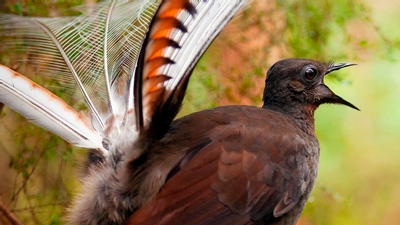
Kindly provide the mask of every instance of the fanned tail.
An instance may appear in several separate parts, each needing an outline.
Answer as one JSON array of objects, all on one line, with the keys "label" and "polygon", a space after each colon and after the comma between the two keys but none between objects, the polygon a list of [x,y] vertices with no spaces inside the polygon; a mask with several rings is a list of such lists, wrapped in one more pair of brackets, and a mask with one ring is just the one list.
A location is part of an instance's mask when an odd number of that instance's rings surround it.
[{"label": "fanned tail", "polygon": [[[159,171],[145,166],[147,161],[146,154],[151,143],[163,137],[180,108],[192,70],[210,44],[226,24],[248,1],[205,0],[163,0],[156,13],[156,1],[141,0],[133,2],[107,1],[94,5],[92,11],[81,16],[44,19],[0,16],[0,34],[11,34],[6,45],[15,42],[19,48],[30,46],[26,51],[31,51],[32,63],[44,63],[42,74],[80,91],[92,115],[92,124],[88,125],[85,119],[58,97],[24,77],[4,67],[0,67],[0,102],[4,103],[37,124],[78,146],[94,149],[110,150],[93,165],[89,165],[88,173],[85,178],[83,192],[73,207],[70,221],[76,224],[122,224],[137,209],[154,198],[164,183],[169,171]],[[145,31],[150,23],[149,29],[146,36]],[[149,180],[153,181],[148,189]]]}]

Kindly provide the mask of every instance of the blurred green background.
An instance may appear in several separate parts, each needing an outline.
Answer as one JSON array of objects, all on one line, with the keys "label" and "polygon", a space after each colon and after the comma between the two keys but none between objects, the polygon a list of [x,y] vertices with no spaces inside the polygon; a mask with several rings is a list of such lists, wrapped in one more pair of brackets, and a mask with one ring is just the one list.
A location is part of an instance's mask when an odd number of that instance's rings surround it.
[{"label": "blurred green background", "polygon": [[[250,7],[228,25],[212,45],[199,63],[192,77],[181,115],[218,105],[237,104],[260,105],[266,70],[276,61],[282,58],[293,57],[311,58],[320,60],[351,61],[359,64],[355,67],[350,67],[330,75],[326,82],[336,93],[360,108],[360,112],[342,106],[324,105],[316,112],[316,127],[321,147],[319,177],[311,197],[298,224],[400,224],[400,137],[400,99],[398,87],[400,87],[399,65],[400,29],[400,1],[386,0],[380,1],[364,0],[352,1],[348,0],[306,1],[282,0],[274,1],[256,0]],[[73,148],[62,140],[35,126],[5,107],[0,122],[0,199],[25,224],[60,224],[73,195],[79,187],[78,174],[84,158],[85,150]],[[1,12],[35,16],[63,16],[67,8],[83,2],[49,1],[47,2],[25,1],[1,1]],[[1,63],[20,69],[10,60],[12,53],[1,53]],[[0,215],[0,223],[8,224],[7,220]]]}]

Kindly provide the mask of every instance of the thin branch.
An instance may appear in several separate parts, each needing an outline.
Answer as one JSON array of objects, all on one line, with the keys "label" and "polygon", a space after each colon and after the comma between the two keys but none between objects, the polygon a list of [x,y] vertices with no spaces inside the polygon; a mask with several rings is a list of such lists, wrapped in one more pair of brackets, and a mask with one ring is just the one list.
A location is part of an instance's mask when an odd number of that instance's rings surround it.
[{"label": "thin branch", "polygon": [[14,225],[23,225],[22,221],[21,223],[20,220],[4,205],[0,200],[0,211],[4,216],[6,218]]}]

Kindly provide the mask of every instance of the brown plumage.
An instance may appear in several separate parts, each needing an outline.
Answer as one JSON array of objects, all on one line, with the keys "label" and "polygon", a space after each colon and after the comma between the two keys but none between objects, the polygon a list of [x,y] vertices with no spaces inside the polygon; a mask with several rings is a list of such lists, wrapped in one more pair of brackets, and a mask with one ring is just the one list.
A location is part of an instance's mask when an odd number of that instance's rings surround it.
[{"label": "brown plumage", "polygon": [[[145,160],[133,161],[134,166],[130,167],[134,172],[145,163],[148,173],[147,179],[162,174],[169,176],[155,200],[139,209],[133,214],[127,224],[285,224],[293,224],[297,221],[314,185],[318,169],[319,145],[314,132],[314,112],[319,105],[325,103],[337,103],[356,107],[334,94],[323,82],[323,77],[330,72],[354,64],[331,64],[305,59],[287,59],[278,62],[269,70],[264,93],[264,104],[262,108],[250,106],[226,106],[199,112],[174,121],[165,135],[158,142],[150,144]],[[138,181],[132,176],[132,182]]]},{"label": "brown plumage", "polygon": [[[319,145],[314,132],[314,111],[323,103],[336,103],[356,107],[334,94],[323,82],[324,76],[332,71],[351,65],[351,63],[333,64],[304,59],[287,59],[279,61],[268,71],[263,99],[263,107],[245,106],[226,106],[202,111],[173,121],[180,108],[192,70],[200,57],[222,28],[238,10],[244,6],[247,1],[210,1],[164,0],[160,5],[152,20],[140,51],[134,54],[136,48],[127,42],[118,42],[112,50],[131,51],[116,57],[113,64],[107,65],[108,58],[104,57],[105,71],[119,71],[114,78],[102,72],[89,70],[87,74],[105,75],[106,93],[100,97],[107,96],[107,109],[103,117],[90,99],[98,96],[83,94],[94,119],[90,125],[80,117],[73,117],[79,113],[60,100],[48,107],[46,99],[54,95],[25,78],[22,86],[9,69],[1,68],[0,100],[10,105],[38,124],[58,134],[76,145],[89,148],[82,193],[77,197],[72,207],[69,222],[73,224],[97,225],[102,224],[286,224],[293,224],[297,221],[315,182],[318,167]],[[64,49],[53,34],[51,39],[59,51]],[[45,28],[40,20],[29,19],[36,27]],[[120,2],[112,1],[107,12],[111,13]],[[71,28],[69,21],[64,28],[80,34],[80,29]],[[93,82],[86,82],[87,86],[80,84],[82,92]],[[78,84],[83,75],[74,76]],[[125,19],[116,15],[118,24]],[[78,64],[66,64],[71,70]],[[86,21],[88,25],[97,26],[95,22]],[[67,60],[66,55],[60,54],[61,60]],[[105,26],[113,18],[110,13]],[[86,37],[81,43],[94,40]],[[95,53],[107,56],[107,51]],[[137,60],[131,61],[131,56],[138,56]],[[52,34],[50,30],[44,30],[47,35]],[[47,44],[49,39],[45,38],[41,41]],[[125,35],[118,32],[122,41]],[[38,37],[33,35],[34,44]],[[106,45],[102,42],[98,46]]]}]

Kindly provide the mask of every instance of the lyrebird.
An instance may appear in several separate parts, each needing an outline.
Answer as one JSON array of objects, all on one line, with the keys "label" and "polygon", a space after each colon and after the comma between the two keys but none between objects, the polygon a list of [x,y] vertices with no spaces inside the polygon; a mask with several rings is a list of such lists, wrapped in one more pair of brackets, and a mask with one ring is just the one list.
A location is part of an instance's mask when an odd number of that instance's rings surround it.
[{"label": "lyrebird", "polygon": [[0,67],[0,100],[33,122],[58,135],[74,145],[88,149],[88,166],[81,193],[76,199],[71,209],[70,224],[233,224],[268,223],[291,224],[296,222],[313,187],[317,173],[319,146],[314,133],[314,112],[321,103],[336,103],[356,107],[334,94],[323,82],[324,75],[353,64],[349,63],[335,64],[303,59],[288,59],[279,61],[268,71],[262,108],[247,106],[229,106],[206,110],[173,121],[180,108],[191,73],[198,60],[215,37],[236,12],[246,5],[247,1],[191,1],[165,0],[160,5],[147,1],[125,2],[116,1],[99,3],[89,12],[77,17],[42,19],[1,16],[0,27],[4,35],[19,48],[28,47],[33,59],[40,62],[44,55],[49,55],[42,71],[71,85],[72,82],[82,94],[90,112],[90,118],[84,117],[55,95],[21,75],[5,67]]}]

